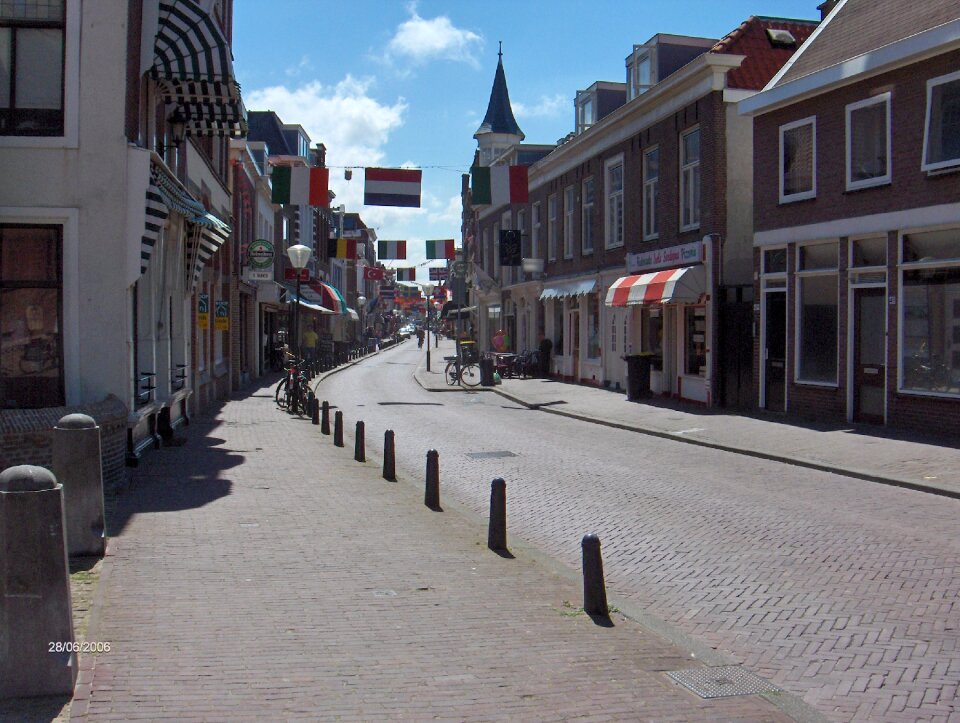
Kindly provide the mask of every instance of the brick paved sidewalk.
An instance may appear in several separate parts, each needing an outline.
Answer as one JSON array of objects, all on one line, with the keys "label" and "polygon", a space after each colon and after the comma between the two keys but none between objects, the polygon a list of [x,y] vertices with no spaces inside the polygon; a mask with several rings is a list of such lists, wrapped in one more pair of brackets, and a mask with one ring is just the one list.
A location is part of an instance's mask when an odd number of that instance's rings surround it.
[{"label": "brick paved sidewalk", "polygon": [[[960,446],[950,440],[862,425],[814,425],[774,416],[752,417],[661,398],[629,402],[624,392],[540,379],[506,379],[491,390],[522,405],[548,412],[700,445],[771,459],[874,481],[960,498]],[[415,376],[422,387],[435,391],[460,391],[445,384],[442,364],[431,363],[430,373],[421,362]],[[442,340],[433,357],[442,362],[444,355],[454,354],[453,340]]]},{"label": "brick paved sidewalk", "polygon": [[688,653],[635,622],[614,614],[613,627],[602,627],[577,610],[583,597],[578,583],[519,547],[511,560],[485,550],[485,528],[455,512],[432,512],[422,505],[422,480],[383,481],[378,463],[353,461],[353,420],[345,420],[347,448],[338,448],[313,425],[275,409],[267,386],[225,405],[218,415],[194,420],[185,446],[166,448],[144,459],[110,524],[111,539],[87,641],[110,641],[112,652],[84,660],[71,716],[78,720],[178,719],[185,720],[449,719],[454,720],[789,720],[785,714],[759,695],[703,700],[669,680],[662,671],[700,666]]}]

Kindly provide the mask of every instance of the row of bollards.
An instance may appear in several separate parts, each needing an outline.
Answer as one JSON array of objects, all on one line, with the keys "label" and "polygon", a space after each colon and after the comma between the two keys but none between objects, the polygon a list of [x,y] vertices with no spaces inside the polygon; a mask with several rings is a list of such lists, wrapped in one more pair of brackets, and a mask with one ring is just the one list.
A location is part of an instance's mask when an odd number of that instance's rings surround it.
[{"label": "row of bollards", "polygon": [[[604,618],[610,616],[606,595],[600,541],[596,534],[586,534],[582,540],[583,609],[589,615]],[[491,487],[487,547],[493,551],[501,553],[507,552],[506,483],[504,479],[499,478],[492,480]],[[433,511],[441,511],[440,496],[439,453],[436,449],[427,451],[424,505]],[[382,477],[389,481],[396,481],[395,435],[393,430],[386,430],[384,437],[384,447]],[[313,423],[317,424],[320,417],[321,433],[330,435],[329,413],[329,402],[323,401],[321,405],[315,398],[312,403]],[[365,423],[359,420],[356,425],[354,459],[359,462],[365,462]],[[337,410],[334,419],[334,445],[343,448],[343,413]]]}]

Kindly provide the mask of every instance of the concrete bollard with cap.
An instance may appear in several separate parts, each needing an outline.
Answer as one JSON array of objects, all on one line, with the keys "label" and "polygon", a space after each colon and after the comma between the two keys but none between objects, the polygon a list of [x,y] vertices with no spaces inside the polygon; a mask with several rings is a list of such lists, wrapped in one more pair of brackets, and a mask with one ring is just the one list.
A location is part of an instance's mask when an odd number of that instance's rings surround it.
[{"label": "concrete bollard with cap", "polygon": [[61,418],[54,427],[52,445],[52,469],[57,480],[63,487],[63,491],[68,555],[72,557],[79,556],[102,556],[105,551],[105,511],[102,475],[100,429],[93,418],[84,414],[69,414]]}]

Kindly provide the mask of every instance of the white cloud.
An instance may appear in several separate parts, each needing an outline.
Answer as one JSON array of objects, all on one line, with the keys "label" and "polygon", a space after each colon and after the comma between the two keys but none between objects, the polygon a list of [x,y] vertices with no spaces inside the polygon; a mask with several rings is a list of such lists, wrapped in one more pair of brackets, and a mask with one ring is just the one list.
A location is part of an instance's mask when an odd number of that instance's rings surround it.
[{"label": "white cloud", "polygon": [[533,104],[528,104],[520,102],[510,102],[516,118],[551,117],[559,117],[572,110],[572,101],[560,94],[552,96],[543,96]]},{"label": "white cloud", "polygon": [[417,64],[422,64],[435,59],[442,59],[468,63],[475,67],[480,67],[477,60],[471,52],[482,44],[482,37],[472,31],[455,27],[447,16],[440,16],[430,19],[419,17],[415,5],[410,5],[411,18],[400,24],[387,46],[388,57],[404,57]]}]

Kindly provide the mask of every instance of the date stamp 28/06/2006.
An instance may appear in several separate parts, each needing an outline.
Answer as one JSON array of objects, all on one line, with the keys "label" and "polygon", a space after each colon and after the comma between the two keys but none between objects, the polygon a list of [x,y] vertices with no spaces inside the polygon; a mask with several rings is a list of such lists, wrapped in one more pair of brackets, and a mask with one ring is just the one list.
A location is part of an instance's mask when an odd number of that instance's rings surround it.
[{"label": "date stamp 28/06/2006", "polygon": [[48,653],[108,653],[111,649],[111,642],[84,641],[82,642],[76,641],[52,641],[48,643]]}]

